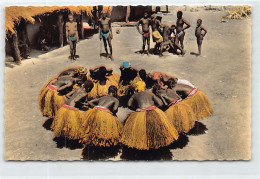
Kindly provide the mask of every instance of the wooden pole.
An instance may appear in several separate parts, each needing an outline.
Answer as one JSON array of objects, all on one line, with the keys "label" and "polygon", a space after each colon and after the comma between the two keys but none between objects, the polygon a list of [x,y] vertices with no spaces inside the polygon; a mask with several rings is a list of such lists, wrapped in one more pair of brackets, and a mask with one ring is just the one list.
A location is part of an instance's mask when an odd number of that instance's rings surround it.
[{"label": "wooden pole", "polygon": [[58,16],[57,27],[58,25],[59,37],[59,46],[62,47],[63,45],[64,40],[63,39],[63,33],[64,23],[62,14],[59,14]]},{"label": "wooden pole", "polygon": [[[22,43],[21,45],[23,57],[25,59],[27,59],[29,55],[29,43],[28,34],[26,26],[26,24],[25,20],[22,20],[20,23],[21,35],[20,33],[21,37],[21,43]],[[21,50],[20,53],[21,55]]]},{"label": "wooden pole", "polygon": [[131,12],[130,6],[127,6],[126,15],[126,23],[129,23],[130,12]]},{"label": "wooden pole", "polygon": [[81,35],[80,34],[81,39],[84,39],[84,34],[83,21],[83,15],[81,12],[80,16],[80,20],[79,18],[80,27],[79,25],[80,28],[79,31]]},{"label": "wooden pole", "polygon": [[17,32],[16,29],[14,34],[12,34],[12,38],[13,52],[14,58],[16,62],[21,62],[22,58],[21,59],[20,51],[18,45],[18,39]]}]

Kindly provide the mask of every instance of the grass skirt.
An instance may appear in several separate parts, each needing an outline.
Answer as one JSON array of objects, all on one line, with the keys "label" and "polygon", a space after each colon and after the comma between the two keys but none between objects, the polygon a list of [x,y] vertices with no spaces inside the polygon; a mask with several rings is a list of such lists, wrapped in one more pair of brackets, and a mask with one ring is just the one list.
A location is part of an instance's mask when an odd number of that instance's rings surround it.
[{"label": "grass skirt", "polygon": [[89,74],[87,76],[88,80],[90,80],[94,83],[94,87],[92,89],[89,93],[89,98],[94,98],[103,96],[108,95],[108,88],[112,85],[116,86],[118,88],[119,81],[120,77],[118,74],[114,74],[114,72],[112,75],[107,78],[106,85],[100,85],[99,81],[95,80],[96,79],[91,78]]},{"label": "grass skirt", "polygon": [[54,82],[55,80],[56,82],[56,76],[53,77],[47,81],[41,89],[38,95],[38,105],[40,110],[42,111],[42,99],[47,89],[49,89],[48,86],[49,84]]},{"label": "grass skirt", "polygon": [[82,142],[86,144],[92,144],[96,146],[105,146],[103,147],[113,146],[117,145],[120,139],[122,129],[122,125],[118,118],[112,115],[110,111],[94,108],[93,109],[89,109],[85,114],[83,118],[81,131],[82,137]]},{"label": "grass skirt", "polygon": [[120,82],[118,86],[118,96],[125,96],[129,94],[129,92],[130,88],[134,88],[135,83],[139,82],[137,81],[142,81],[142,79],[138,76],[132,80],[128,85],[123,85],[123,81]]},{"label": "grass skirt", "polygon": [[165,114],[161,109],[155,108],[155,109],[138,112],[133,111],[125,118],[124,125],[122,135],[121,142],[129,147],[134,148],[141,150],[157,149],[160,147],[166,146],[170,144],[174,141],[178,139],[178,133],[177,131],[170,122]]},{"label": "grass skirt", "polygon": [[189,97],[188,97],[181,102],[190,105],[193,110],[195,114],[197,119],[201,119],[206,117],[212,114],[213,113],[213,109],[207,97],[202,90],[198,90],[195,94]]},{"label": "grass skirt", "polygon": [[54,118],[51,128],[54,132],[55,137],[65,137],[73,140],[80,139],[80,131],[82,116],[82,112],[78,109],[77,108],[71,109],[67,107],[64,104],[58,111]]},{"label": "grass skirt", "polygon": [[170,121],[179,133],[188,133],[190,129],[194,127],[196,119],[196,117],[191,107],[188,105],[181,102],[178,103],[173,105],[168,108],[165,112],[166,115]]},{"label": "grass skirt", "polygon": [[39,97],[39,103],[40,109],[42,113],[45,116],[49,116],[47,117],[52,118],[54,117],[56,113],[59,109],[65,102],[65,98],[64,96],[60,96],[57,91],[48,87],[46,87],[43,91],[41,95],[41,97]]}]

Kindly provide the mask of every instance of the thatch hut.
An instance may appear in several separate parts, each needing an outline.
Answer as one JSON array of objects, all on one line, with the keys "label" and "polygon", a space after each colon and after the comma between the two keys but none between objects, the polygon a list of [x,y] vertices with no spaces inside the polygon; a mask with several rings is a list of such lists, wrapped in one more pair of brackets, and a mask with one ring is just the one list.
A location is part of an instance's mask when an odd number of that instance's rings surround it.
[{"label": "thatch hut", "polygon": [[[65,26],[64,25],[67,20],[67,15],[70,13],[74,14],[74,16],[78,23],[79,38],[84,38],[84,34],[83,21],[92,19],[93,15],[93,6],[25,6],[27,7],[19,6],[11,6],[6,8],[5,25],[6,47],[6,53],[10,53],[10,49],[12,49],[11,53],[17,63],[22,59],[21,56],[22,54],[26,59],[26,54],[24,55],[20,50],[22,46],[22,51],[28,51],[28,46],[35,46],[35,40],[34,36],[39,32],[39,27],[42,26],[50,27],[49,31],[50,33],[45,33],[50,36],[51,43],[61,47],[66,41],[64,37]],[[110,14],[112,10],[112,6],[106,6],[102,9]],[[56,33],[55,35],[52,33]]]}]

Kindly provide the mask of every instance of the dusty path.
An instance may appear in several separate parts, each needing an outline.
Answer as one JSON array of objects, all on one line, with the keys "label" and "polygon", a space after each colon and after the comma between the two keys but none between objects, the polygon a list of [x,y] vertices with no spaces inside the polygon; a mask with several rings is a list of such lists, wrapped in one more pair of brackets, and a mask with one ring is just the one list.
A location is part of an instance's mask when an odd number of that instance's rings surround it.
[{"label": "dusty path", "polygon": [[[221,11],[214,12],[200,9],[196,12],[184,11],[184,17],[191,22],[192,27],[186,31],[185,42],[185,47],[187,54],[183,57],[165,53],[165,57],[161,58],[152,54],[149,58],[136,53],[141,47],[141,38],[135,27],[122,27],[120,34],[114,34],[113,44],[115,61],[111,61],[99,56],[100,43],[97,35],[79,42],[77,49],[81,58],[74,63],[70,63],[67,58],[69,51],[68,46],[40,55],[36,58],[24,61],[21,65],[13,68],[6,67],[5,74],[5,159],[10,160],[81,160],[81,148],[72,149],[63,147],[63,141],[52,141],[53,134],[50,130],[46,130],[42,125],[46,118],[41,115],[37,105],[37,96],[40,89],[47,80],[65,67],[76,65],[82,65],[88,67],[92,67],[102,64],[112,68],[119,73],[119,67],[123,61],[130,61],[131,65],[138,68],[144,68],[148,71],[163,71],[191,81],[206,93],[212,103],[214,110],[214,115],[201,121],[200,126],[208,129],[205,134],[184,137],[170,148],[151,153],[157,159],[191,160],[216,159],[250,159],[250,96],[251,42],[250,36],[251,28],[251,20],[234,20],[227,23],[219,23],[219,17],[225,13]],[[202,18],[204,24],[209,31],[203,42],[202,52],[204,57],[197,57],[189,53],[197,51],[194,30],[197,18]],[[122,158],[127,159],[138,159],[138,155],[134,156],[121,149],[118,155],[112,155],[118,151],[115,149],[108,158],[113,160]],[[163,20],[170,24],[175,23],[176,19],[176,8],[171,8],[172,14],[164,15]],[[121,109],[118,115],[121,120],[127,114],[127,109]],[[89,149],[87,158],[95,158],[96,153]],[[95,151],[101,153],[103,151]]]}]

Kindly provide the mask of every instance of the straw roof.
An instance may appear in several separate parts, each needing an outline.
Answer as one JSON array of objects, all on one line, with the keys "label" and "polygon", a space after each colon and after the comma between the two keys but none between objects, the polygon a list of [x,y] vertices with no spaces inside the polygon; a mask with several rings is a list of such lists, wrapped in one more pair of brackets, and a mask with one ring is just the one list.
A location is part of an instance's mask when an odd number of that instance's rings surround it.
[{"label": "straw roof", "polygon": [[[69,12],[79,14],[82,12],[86,13],[87,15],[92,16],[92,12],[93,6],[25,6],[27,7],[21,6],[12,6],[4,8],[6,12],[5,21],[5,26],[6,32],[14,33],[14,29],[15,23],[19,23],[21,19],[23,19],[28,22],[32,23],[36,22],[35,21],[34,17],[38,15],[42,15],[46,13],[51,13],[55,11],[66,10],[71,11]],[[104,11],[112,11],[112,7],[110,6],[104,6]]]}]

